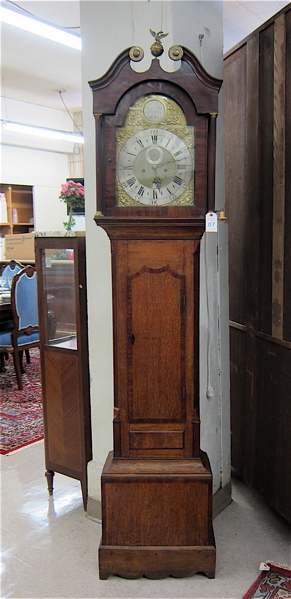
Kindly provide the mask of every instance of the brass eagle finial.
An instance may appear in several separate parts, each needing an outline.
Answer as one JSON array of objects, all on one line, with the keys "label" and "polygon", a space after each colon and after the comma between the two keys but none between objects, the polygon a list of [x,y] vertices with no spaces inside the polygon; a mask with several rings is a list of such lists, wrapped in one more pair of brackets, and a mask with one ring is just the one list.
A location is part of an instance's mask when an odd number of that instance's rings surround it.
[{"label": "brass eagle finial", "polygon": [[167,33],[163,33],[163,31],[156,32],[151,29],[150,30],[151,35],[155,38],[155,42],[152,45],[150,49],[152,54],[155,58],[161,56],[164,51],[163,44],[162,46],[161,39],[165,37],[169,34]]}]

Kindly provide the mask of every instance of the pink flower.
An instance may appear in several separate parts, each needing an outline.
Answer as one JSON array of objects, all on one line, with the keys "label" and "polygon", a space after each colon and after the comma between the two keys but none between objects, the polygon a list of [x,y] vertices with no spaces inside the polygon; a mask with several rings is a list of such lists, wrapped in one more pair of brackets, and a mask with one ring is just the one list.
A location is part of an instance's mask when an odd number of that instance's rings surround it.
[{"label": "pink flower", "polygon": [[64,202],[71,207],[79,207],[83,205],[85,196],[83,184],[70,180],[65,183],[61,185],[61,191],[59,197],[60,200]]}]

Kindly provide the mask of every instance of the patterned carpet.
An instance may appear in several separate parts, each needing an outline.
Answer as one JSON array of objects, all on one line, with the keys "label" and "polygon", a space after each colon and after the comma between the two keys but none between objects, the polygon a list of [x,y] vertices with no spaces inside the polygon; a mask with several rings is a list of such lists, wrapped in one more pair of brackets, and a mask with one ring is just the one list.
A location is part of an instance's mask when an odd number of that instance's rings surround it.
[{"label": "patterned carpet", "polygon": [[243,597],[243,599],[291,599],[291,570],[289,566],[285,566],[268,562],[263,566],[266,566],[265,571],[262,571],[259,577],[248,591]]},{"label": "patterned carpet", "polygon": [[34,349],[30,351],[31,362],[27,365],[25,357],[23,361],[24,363],[25,374],[23,374],[23,391],[18,390],[12,356],[10,355],[8,361],[5,360],[6,373],[0,373],[0,382],[1,398],[0,402],[1,412],[1,434],[0,453],[5,454],[9,453],[39,440],[43,438],[42,402],[39,351],[38,349]]}]

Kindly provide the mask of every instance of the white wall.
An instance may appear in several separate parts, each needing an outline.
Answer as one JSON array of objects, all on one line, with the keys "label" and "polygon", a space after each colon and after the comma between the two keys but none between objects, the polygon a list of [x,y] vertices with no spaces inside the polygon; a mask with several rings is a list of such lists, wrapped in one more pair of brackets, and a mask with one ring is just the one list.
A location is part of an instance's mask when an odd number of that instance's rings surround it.
[{"label": "white wall", "polygon": [[[73,176],[72,165],[69,166],[68,155],[73,156],[75,147],[72,143],[26,136],[3,129],[1,133],[1,170],[0,183],[30,185],[34,187],[34,224],[35,230],[64,230],[63,221],[67,221],[66,206],[58,200],[61,186],[69,176]],[[68,131],[72,131],[73,125],[69,115],[62,110],[57,110],[17,100],[1,98],[1,117],[13,121]]]},{"label": "white wall", "polygon": [[[120,52],[133,45],[142,46],[145,52],[145,61],[135,68],[147,69],[149,65],[150,47],[153,40],[148,30],[170,32],[164,43],[166,50],[173,44],[182,44],[194,52],[210,74],[222,78],[222,2],[204,0],[200,2],[179,0],[161,2],[157,0],[132,2],[83,0],[81,4],[81,27],[83,43],[82,61],[83,109],[83,119],[85,142],[86,231],[87,254],[89,337],[93,447],[93,459],[88,468],[89,488],[88,512],[94,511],[93,502],[100,499],[100,477],[103,465],[108,453],[112,448],[113,378],[110,243],[104,231],[96,226],[93,220],[96,210],[95,149],[95,126],[92,109],[92,96],[88,81],[96,79],[103,75]],[[227,227],[224,223],[219,226],[220,233],[203,241],[201,261],[201,323],[200,338],[202,446],[209,454],[214,476],[214,492],[226,485],[230,479],[229,402],[228,374],[227,291]],[[218,178],[218,206],[224,208],[221,132],[218,136],[219,173]],[[206,397],[208,364],[211,372],[211,383],[214,393],[212,397]],[[204,34],[201,53],[199,33]],[[227,304],[225,309],[221,309],[221,301]],[[206,286],[208,291],[207,303]],[[219,256],[217,261],[217,247]]]},{"label": "white wall", "polygon": [[2,147],[1,174],[1,182],[11,184],[32,185],[34,189],[34,226],[35,230],[63,230],[63,221],[67,220],[66,215],[66,206],[62,204],[58,198],[60,192],[61,184],[64,183],[68,174],[68,162],[66,154],[50,152],[39,150],[7,145]]}]

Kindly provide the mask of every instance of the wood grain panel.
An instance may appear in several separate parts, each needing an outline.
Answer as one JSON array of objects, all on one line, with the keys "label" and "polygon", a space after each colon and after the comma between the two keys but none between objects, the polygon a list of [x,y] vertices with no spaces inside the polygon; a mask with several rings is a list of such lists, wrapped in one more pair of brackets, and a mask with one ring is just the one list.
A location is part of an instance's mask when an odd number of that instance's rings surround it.
[{"label": "wood grain panel", "polygon": [[248,409],[246,393],[245,368],[246,364],[246,336],[244,332],[231,327],[230,332],[230,382],[231,404],[231,439],[232,465],[243,477],[244,473],[245,451],[245,437],[244,432],[246,428],[245,422],[246,418],[246,410]]},{"label": "wood grain panel", "polygon": [[[194,484],[190,482],[176,480],[175,482],[153,481],[145,477],[145,481],[139,482],[135,481],[130,494],[130,509],[128,509],[129,495],[129,482],[117,482],[104,485],[105,504],[109,511],[109,506],[118,506],[118,510],[114,509],[107,513],[106,537],[103,539],[103,543],[108,545],[159,546],[169,546],[206,545],[208,540],[208,528],[207,517],[205,508],[208,504],[209,486],[203,483]],[[181,509],[181,505],[187,506],[187,510]],[[151,517],[148,519],[149,507]]]},{"label": "wood grain panel", "polygon": [[277,338],[283,339],[283,297],[284,287],[283,283],[284,263],[284,230],[285,208],[285,72],[286,68],[285,63],[285,17],[283,13],[275,20],[274,35],[274,120],[273,118],[274,130],[273,197],[273,231],[272,276],[272,335]]},{"label": "wood grain panel", "polygon": [[[230,296],[231,331],[230,335],[231,387],[232,463],[247,483],[261,491],[267,499],[287,520],[291,522],[290,439],[290,401],[291,391],[290,368],[291,308],[291,201],[291,69],[291,12],[289,4],[229,54],[225,59],[226,119],[226,176],[227,214],[229,222]],[[238,173],[235,161],[245,164],[238,194],[243,204],[238,212],[237,198],[232,194],[235,188],[234,173]],[[245,112],[245,119],[235,130],[232,120],[228,121],[226,116],[234,114],[234,107]],[[243,277],[245,298],[241,299],[242,287],[238,276]],[[242,82],[238,91],[235,86],[240,78]],[[241,136],[245,136],[245,144],[241,145]]]},{"label": "wood grain panel", "polygon": [[[245,128],[246,132],[245,161],[245,194],[243,200],[245,207],[243,217],[245,221],[244,248],[245,264],[244,281],[245,307],[244,322],[246,326],[256,330],[258,324],[258,285],[260,264],[259,263],[259,253],[253,249],[258,246],[259,236],[259,220],[258,216],[259,196],[257,172],[259,168],[259,136],[253,133],[258,132],[259,122],[259,34],[251,37],[246,46],[246,86],[245,90],[246,118]],[[241,407],[243,407],[244,428],[248,431],[248,441],[244,439],[243,452],[244,470],[247,471],[252,462],[252,458],[254,451],[254,433],[256,425],[256,418],[254,398],[255,394],[255,379],[256,375],[255,368],[256,353],[255,346],[255,338],[250,335],[247,340],[241,338],[239,347],[245,347],[244,358],[245,395]],[[240,335],[245,335],[241,331]],[[238,447],[238,451],[242,450]]]},{"label": "wood grain panel", "polygon": [[286,129],[285,133],[286,137],[285,190],[285,232],[284,236],[285,242],[284,269],[284,311],[283,316],[284,320],[283,337],[286,341],[291,341],[291,258],[291,237],[290,233],[291,225],[291,142],[291,9],[286,15]]},{"label": "wood grain panel", "polygon": [[183,387],[185,387],[185,320],[184,316],[185,310],[182,304],[185,293],[185,277],[173,272],[165,266],[160,269],[151,269],[144,267],[129,279],[128,298],[128,312],[130,320],[128,324],[128,334],[131,340],[128,346],[130,391],[129,400],[129,413],[131,419],[151,420],[164,419],[179,419],[184,415],[183,402]]},{"label": "wood grain panel", "polygon": [[81,472],[82,468],[82,449],[83,445],[81,437],[80,422],[81,418],[79,400],[79,387],[77,363],[77,357],[73,352],[60,354],[52,351],[47,351],[44,349],[45,356],[44,363],[45,371],[44,375],[46,404],[46,418],[50,425],[50,433],[47,438],[47,442],[48,452],[47,456],[50,463],[61,464],[66,468]]},{"label": "wood grain panel", "polygon": [[260,33],[260,42],[259,46],[260,59],[259,82],[259,140],[260,167],[258,173],[260,197],[259,210],[260,231],[259,236],[259,293],[258,300],[259,330],[271,335],[272,327],[272,246],[273,224],[273,125],[274,97],[273,93],[274,83],[274,25],[273,23]]},{"label": "wood grain panel", "polygon": [[245,92],[246,94],[245,105],[246,103],[245,140],[247,151],[245,155],[245,193],[242,199],[245,206],[245,249],[244,247],[245,259],[244,294],[245,296],[245,317],[244,319],[246,326],[250,326],[257,327],[258,313],[257,299],[258,291],[259,260],[258,253],[253,251],[254,245],[258,243],[259,233],[258,204],[259,204],[258,189],[258,181],[257,174],[259,166],[259,136],[253,133],[258,130],[259,98],[259,36],[257,35],[250,39],[246,47],[246,87]]},{"label": "wood grain panel", "polygon": [[136,431],[132,430],[129,434],[129,445],[130,449],[182,449],[184,446],[184,431]]},{"label": "wood grain panel", "polygon": [[225,65],[225,113],[224,117],[226,125],[225,130],[225,155],[226,209],[229,225],[230,236],[229,241],[229,248],[231,259],[229,263],[230,297],[230,319],[244,324],[245,312],[245,257],[244,252],[246,219],[245,215],[247,208],[245,201],[245,162],[242,158],[245,154],[245,147],[246,141],[245,137],[246,107],[244,90],[246,85],[246,50],[244,46],[229,57]]},{"label": "wood grain panel", "polygon": [[269,341],[257,339],[257,377],[256,400],[257,419],[256,434],[256,458],[253,464],[253,477],[251,482],[286,519],[291,523],[291,471],[290,467],[291,445],[290,425],[291,419],[291,384],[290,351],[284,347]]},{"label": "wood grain panel", "polygon": [[[216,551],[213,538],[211,546],[183,547],[167,547],[163,546],[157,547],[136,547],[108,546],[100,545],[99,552],[100,580],[107,579],[109,575],[117,575],[127,579],[133,579],[145,576],[150,579],[159,579],[171,576],[177,578],[190,577],[197,573],[203,573],[212,580],[215,576]],[[130,564],[130,572],[127,565]]]}]

